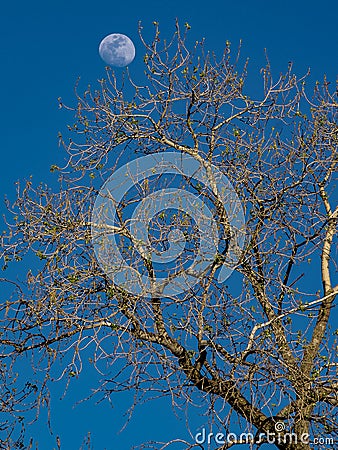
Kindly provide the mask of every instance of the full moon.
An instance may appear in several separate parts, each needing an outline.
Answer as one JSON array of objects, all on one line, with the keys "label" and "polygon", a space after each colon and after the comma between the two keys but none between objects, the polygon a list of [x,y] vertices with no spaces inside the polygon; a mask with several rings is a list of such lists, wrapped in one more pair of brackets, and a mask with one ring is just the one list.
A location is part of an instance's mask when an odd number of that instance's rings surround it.
[{"label": "full moon", "polygon": [[124,67],[131,63],[135,56],[135,48],[133,43],[131,39],[125,35],[117,33],[115,33],[107,36],[102,40],[99,46],[99,53],[102,59],[108,64],[112,66],[119,67]]}]

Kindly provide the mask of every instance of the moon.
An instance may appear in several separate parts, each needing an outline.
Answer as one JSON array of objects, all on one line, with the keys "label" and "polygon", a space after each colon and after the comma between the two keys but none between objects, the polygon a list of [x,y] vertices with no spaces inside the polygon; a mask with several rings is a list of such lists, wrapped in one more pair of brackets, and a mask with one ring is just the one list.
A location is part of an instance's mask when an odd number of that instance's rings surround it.
[{"label": "moon", "polygon": [[101,42],[99,46],[99,53],[104,62],[112,66],[119,67],[124,67],[131,63],[135,56],[135,48],[133,43],[131,39],[123,34],[115,33],[106,36]]}]

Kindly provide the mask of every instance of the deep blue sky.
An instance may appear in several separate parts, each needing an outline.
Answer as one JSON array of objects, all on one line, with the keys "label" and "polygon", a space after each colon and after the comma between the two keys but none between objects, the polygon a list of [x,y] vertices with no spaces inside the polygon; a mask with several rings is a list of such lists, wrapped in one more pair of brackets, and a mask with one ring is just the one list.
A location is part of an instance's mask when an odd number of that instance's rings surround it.
[{"label": "deep blue sky", "polygon": [[[6,193],[13,198],[14,181],[32,176],[36,183],[50,180],[49,166],[60,159],[57,143],[57,132],[65,130],[70,117],[58,107],[57,99],[60,95],[68,103],[74,99],[72,88],[80,75],[82,88],[104,76],[105,70],[97,51],[100,40],[109,33],[122,32],[134,40],[137,54],[130,68],[135,74],[142,69],[142,47],[138,37],[137,28],[139,20],[152,31],[152,20],[160,21],[161,32],[170,35],[174,28],[174,20],[177,16],[183,24],[186,20],[192,27],[191,32],[192,42],[205,36],[207,48],[221,52],[227,39],[235,45],[243,39],[242,56],[250,57],[249,72],[256,81],[259,68],[264,64],[264,48],[267,48],[273,71],[276,75],[287,68],[288,61],[294,61],[294,71],[301,76],[311,67],[313,80],[322,79],[325,73],[334,84],[338,73],[338,31],[337,27],[338,5],[336,0],[318,2],[309,0],[274,2],[260,0],[235,2],[173,0],[165,2],[131,0],[127,2],[74,0],[18,2],[2,4],[0,13],[1,107],[1,153],[0,198]],[[179,425],[171,414],[163,408],[163,404],[148,405],[137,410],[134,419],[121,435],[116,434],[123,422],[121,415],[127,405],[125,396],[116,396],[115,407],[111,410],[104,407],[82,406],[72,410],[69,402],[59,403],[55,394],[56,432],[62,437],[63,449],[77,449],[87,431],[92,430],[94,449],[129,449],[132,443],[138,443],[148,439],[164,440],[168,437],[185,437],[184,422]],[[50,440],[43,420],[39,429],[33,428],[34,437],[40,435],[41,449],[53,448],[55,440]],[[71,393],[72,401],[81,398],[79,394],[82,382],[94,375],[88,372],[82,380],[75,380]],[[196,419],[196,425],[204,425],[202,419]]]},{"label": "deep blue sky", "polygon": [[136,2],[90,1],[25,2],[19,1],[1,7],[0,22],[2,107],[1,118],[1,145],[2,165],[7,169],[1,173],[1,193],[11,185],[14,178],[36,174],[44,178],[46,168],[55,161],[57,131],[65,126],[69,117],[58,110],[57,99],[60,95],[67,100],[73,100],[72,90],[77,77],[82,76],[82,87],[104,76],[104,65],[98,55],[97,48],[100,41],[107,33],[120,32],[127,34],[134,40],[138,54],[131,69],[141,64],[140,54],[142,50],[137,31],[138,20],[151,29],[153,20],[159,20],[163,32],[173,30],[174,17],[179,17],[183,23],[187,20],[192,26],[191,35],[194,40],[205,36],[208,48],[221,51],[227,39],[235,46],[241,38],[243,42],[243,56],[250,56],[252,76],[257,76],[258,69],[264,62],[264,48],[267,48],[273,69],[277,73],[286,68],[288,61],[293,61],[296,73],[302,74],[311,66],[313,77],[321,79],[324,72],[334,82],[338,71],[338,36],[336,20],[338,9],[337,1],[298,1],[270,2],[261,0],[233,2],[176,1],[164,2],[148,1]]}]

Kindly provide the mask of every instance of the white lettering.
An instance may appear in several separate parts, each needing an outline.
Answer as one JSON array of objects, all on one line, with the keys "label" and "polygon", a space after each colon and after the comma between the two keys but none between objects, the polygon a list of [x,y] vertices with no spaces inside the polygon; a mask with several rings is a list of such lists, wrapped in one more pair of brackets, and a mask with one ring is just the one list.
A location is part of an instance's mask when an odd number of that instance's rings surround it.
[{"label": "white lettering", "polygon": [[[195,438],[195,442],[198,444],[204,444],[205,442],[205,427],[204,429],[203,427],[202,432],[196,434]],[[199,436],[202,436],[202,439],[200,440],[199,441]]]},{"label": "white lettering", "polygon": [[225,444],[225,439],[224,439],[225,437],[223,433],[217,433],[215,437],[215,440],[216,444]]}]

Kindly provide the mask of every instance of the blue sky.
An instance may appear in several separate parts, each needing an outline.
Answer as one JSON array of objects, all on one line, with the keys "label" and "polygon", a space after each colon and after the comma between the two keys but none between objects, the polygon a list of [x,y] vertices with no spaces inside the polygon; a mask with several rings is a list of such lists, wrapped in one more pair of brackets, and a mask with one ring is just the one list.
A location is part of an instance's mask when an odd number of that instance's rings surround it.
[{"label": "blue sky", "polygon": [[[89,83],[93,85],[105,74],[104,64],[98,54],[98,46],[102,38],[110,33],[119,32],[128,35],[135,43],[136,57],[129,70],[136,75],[142,68],[143,49],[136,30],[141,19],[145,30],[152,30],[152,20],[158,20],[163,33],[169,36],[174,29],[174,21],[177,16],[181,23],[190,22],[192,42],[205,36],[207,48],[221,53],[226,40],[230,40],[235,47],[242,38],[242,57],[250,57],[249,70],[253,91],[257,90],[259,68],[265,64],[264,49],[267,49],[273,72],[277,75],[287,67],[289,61],[294,61],[294,71],[301,76],[311,67],[311,80],[322,80],[324,73],[333,84],[338,75],[338,31],[337,27],[338,5],[336,1],[295,1],[273,2],[260,0],[235,2],[213,1],[135,1],[123,2],[82,0],[49,2],[19,0],[10,4],[2,4],[0,14],[0,52],[2,64],[0,72],[2,90],[0,115],[1,146],[0,196],[14,197],[15,181],[33,176],[35,182],[54,182],[48,168],[63,159],[57,144],[57,132],[65,130],[72,117],[58,108],[57,98],[61,96],[67,104],[74,100],[73,90],[76,80],[80,75],[82,89]],[[96,407],[90,402],[73,409],[71,405],[81,398],[81,388],[96,376],[87,369],[81,379],[73,381],[68,401],[58,402],[59,392],[54,394],[55,432],[61,436],[64,449],[78,449],[87,431],[92,430],[94,449],[129,449],[131,445],[150,439],[164,440],[170,437],[187,437],[184,421],[178,422],[170,411],[170,406],[161,401],[140,407],[124,432],[116,435],[123,424],[123,414],[131,398],[126,395],[116,395],[113,400],[114,409],[104,404]],[[49,433],[42,413],[42,420],[29,431],[40,440],[41,448],[53,448],[56,440]],[[195,417],[196,426],[203,426],[203,418]],[[2,199],[0,213],[4,211]]]}]

